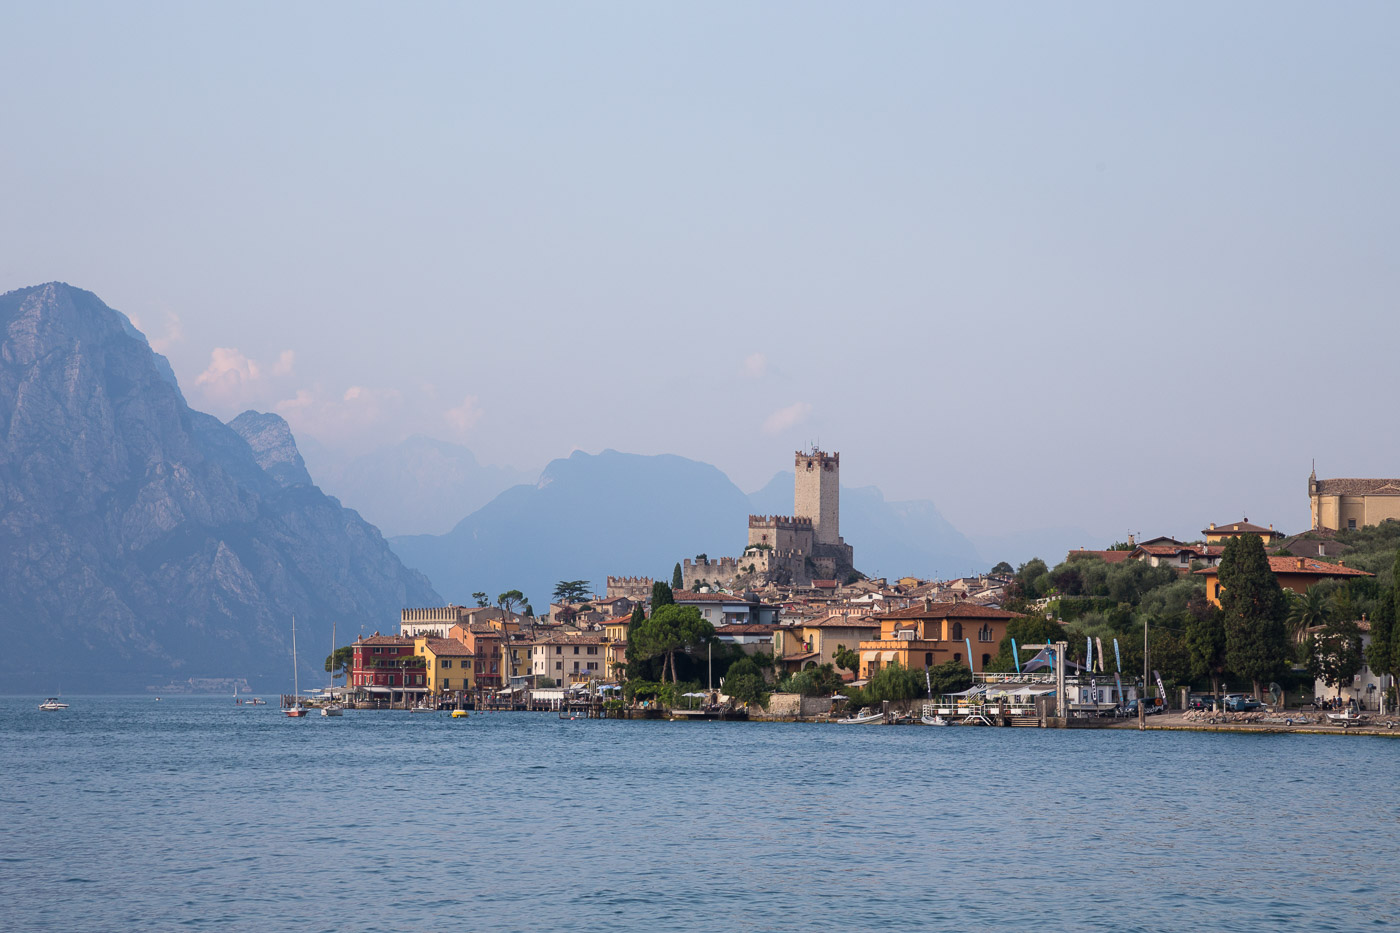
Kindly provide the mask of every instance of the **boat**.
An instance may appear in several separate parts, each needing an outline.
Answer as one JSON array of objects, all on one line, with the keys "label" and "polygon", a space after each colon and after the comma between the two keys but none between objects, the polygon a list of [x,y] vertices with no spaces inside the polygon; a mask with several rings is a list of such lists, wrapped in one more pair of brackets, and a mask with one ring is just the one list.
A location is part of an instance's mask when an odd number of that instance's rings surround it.
[{"label": "boat", "polygon": [[421,703],[410,707],[409,711],[412,713],[433,713],[438,711],[435,707],[429,706]]},{"label": "boat", "polygon": [[56,711],[69,708],[69,704],[64,703],[55,697],[50,697],[43,703],[38,706],[38,710],[49,711]]},{"label": "boat", "polygon": [[881,711],[873,711],[868,708],[848,717],[836,720],[837,724],[874,724],[883,722],[885,714]]},{"label": "boat", "polygon": [[949,721],[940,716],[932,706],[925,706],[921,712],[920,722],[925,725],[932,726],[945,726],[949,725]]},{"label": "boat", "polygon": [[249,706],[266,705],[266,701],[260,698],[253,698],[244,700],[242,705]]},{"label": "boat", "polygon": [[1342,712],[1328,713],[1327,718],[1330,724],[1339,724],[1345,727],[1351,724],[1356,724],[1361,722],[1367,718],[1354,708],[1349,708]]},{"label": "boat", "polygon": [[[344,713],[344,706],[331,698],[327,703],[320,708],[320,715],[323,717],[341,717]],[[333,660],[335,653],[336,630],[334,619],[333,626],[332,649],[331,657]],[[332,696],[333,683],[329,683],[324,693],[328,697]],[[332,682],[334,675],[332,671]]]},{"label": "boat", "polygon": [[301,718],[307,716],[307,708],[302,705],[299,688],[299,679],[297,667],[295,627],[295,617],[293,613],[292,620],[292,644],[294,671],[294,706],[283,711],[286,716],[292,718]]}]

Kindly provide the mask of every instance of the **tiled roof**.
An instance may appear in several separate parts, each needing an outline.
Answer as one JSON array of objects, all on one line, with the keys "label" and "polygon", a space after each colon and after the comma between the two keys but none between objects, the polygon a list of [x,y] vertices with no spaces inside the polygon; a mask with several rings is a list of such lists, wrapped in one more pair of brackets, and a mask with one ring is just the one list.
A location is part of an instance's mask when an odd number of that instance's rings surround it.
[{"label": "tiled roof", "polygon": [[863,616],[829,616],[825,618],[807,622],[801,624],[807,627],[830,628],[880,628],[880,622],[872,618]]},{"label": "tiled roof", "polygon": [[1381,479],[1340,478],[1316,480],[1317,491],[1318,495],[1335,496],[1400,495],[1400,479]]},{"label": "tiled roof", "polygon": [[461,641],[454,639],[434,639],[430,638],[425,641],[426,648],[439,657],[474,657],[473,653]]},{"label": "tiled roof", "polygon": [[406,636],[396,636],[375,635],[362,638],[355,643],[358,644],[376,646],[387,646],[412,647],[414,644],[414,639]]},{"label": "tiled roof", "polygon": [[674,601],[679,604],[706,602],[722,602],[747,603],[748,601],[741,596],[719,593],[697,593],[686,591],[678,591],[673,594]]},{"label": "tiled roof", "polygon": [[1261,535],[1280,534],[1271,529],[1243,521],[1211,526],[1200,533],[1205,534],[1257,534]]},{"label": "tiled roof", "polygon": [[1077,549],[1069,552],[1068,559],[1073,559],[1079,557],[1097,557],[1107,563],[1119,563],[1127,560],[1132,552],[1121,550],[1095,550]]},{"label": "tiled roof", "polygon": [[[1348,567],[1342,564],[1332,563],[1304,557],[1296,557],[1268,556],[1271,571],[1277,574],[1307,574],[1323,576],[1373,576],[1374,574],[1356,568]],[[1197,571],[1198,575],[1218,575],[1219,569],[1212,567]]]},{"label": "tiled roof", "polygon": [[812,587],[819,589],[835,589],[838,585],[838,581],[834,579],[812,579]]},{"label": "tiled roof", "polygon": [[909,608],[880,614],[881,619],[924,619],[969,618],[998,619],[1007,620],[1020,617],[1019,614],[968,603],[964,601],[938,602],[926,604],[921,603]]},{"label": "tiled roof", "polygon": [[717,636],[734,635],[771,634],[780,626],[769,624],[748,623],[750,624],[733,624],[716,627],[715,631]]}]

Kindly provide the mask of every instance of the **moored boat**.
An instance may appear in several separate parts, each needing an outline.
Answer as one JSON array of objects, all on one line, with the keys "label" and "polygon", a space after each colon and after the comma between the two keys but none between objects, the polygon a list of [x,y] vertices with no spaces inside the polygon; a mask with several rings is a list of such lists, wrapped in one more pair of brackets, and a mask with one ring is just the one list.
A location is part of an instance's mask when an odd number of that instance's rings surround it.
[{"label": "moored boat", "polygon": [[39,710],[48,711],[56,711],[69,708],[69,704],[64,703],[54,696],[37,706]]},{"label": "moored boat", "polygon": [[874,724],[883,722],[885,714],[881,711],[873,711],[867,708],[857,713],[842,719],[834,720],[839,724]]}]

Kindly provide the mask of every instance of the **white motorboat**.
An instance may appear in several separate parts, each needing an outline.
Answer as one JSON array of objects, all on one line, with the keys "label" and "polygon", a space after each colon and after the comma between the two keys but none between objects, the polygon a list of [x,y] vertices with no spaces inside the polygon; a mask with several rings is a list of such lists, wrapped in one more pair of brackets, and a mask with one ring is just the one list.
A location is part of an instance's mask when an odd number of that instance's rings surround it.
[{"label": "white motorboat", "polygon": [[1331,724],[1337,724],[1345,726],[1359,723],[1367,718],[1354,708],[1350,708],[1342,712],[1327,713],[1327,718]]},{"label": "white motorboat", "polygon": [[292,620],[292,650],[294,669],[294,689],[293,700],[294,706],[283,710],[284,715],[290,718],[304,718],[307,714],[307,708],[303,706],[299,693],[299,678],[297,668],[295,618],[293,613]]},{"label": "white motorboat", "polygon": [[63,703],[57,698],[51,697],[37,707],[39,710],[48,711],[56,711],[69,708],[69,704]]},{"label": "white motorboat", "polygon": [[339,717],[344,715],[344,707],[337,703],[332,703],[321,707],[320,712],[321,716],[326,717]]},{"label": "white motorboat", "polygon": [[884,719],[884,713],[881,711],[872,711],[867,708],[853,715],[835,721],[839,724],[873,724],[882,723]]},{"label": "white motorboat", "polygon": [[931,715],[927,712],[922,714],[920,721],[922,724],[930,726],[945,726],[949,725],[949,721],[938,715],[936,713]]}]

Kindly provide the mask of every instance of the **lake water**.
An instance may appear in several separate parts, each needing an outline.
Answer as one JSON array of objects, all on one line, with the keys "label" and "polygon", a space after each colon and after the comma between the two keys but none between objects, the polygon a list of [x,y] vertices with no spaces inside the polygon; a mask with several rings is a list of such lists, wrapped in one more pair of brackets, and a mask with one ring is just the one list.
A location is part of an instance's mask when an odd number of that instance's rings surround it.
[{"label": "lake water", "polygon": [[779,724],[562,721],[550,714],[476,714],[456,722],[442,715],[349,711],[342,719],[287,720],[274,707],[238,708],[228,699],[77,698],[60,714],[37,711],[38,698],[0,698],[0,833],[0,930],[278,930],[1021,930],[1348,930],[1389,926],[1400,913],[1393,868],[1400,834],[1395,740],[1376,738]]}]

